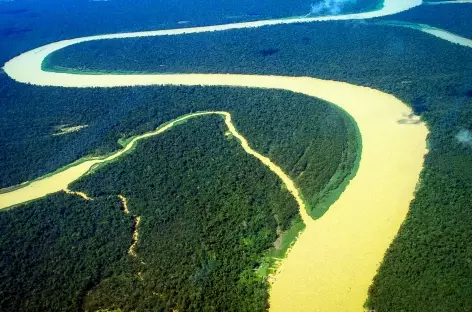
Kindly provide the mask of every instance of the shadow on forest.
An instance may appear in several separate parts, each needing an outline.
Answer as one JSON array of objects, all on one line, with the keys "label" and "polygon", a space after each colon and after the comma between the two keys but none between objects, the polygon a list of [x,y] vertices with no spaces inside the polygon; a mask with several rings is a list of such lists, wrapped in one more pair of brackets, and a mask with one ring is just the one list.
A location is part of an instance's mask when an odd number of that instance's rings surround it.
[{"label": "shadow on forest", "polygon": [[32,31],[32,28],[25,28],[7,27],[9,28],[0,29],[0,36],[9,36],[13,35],[20,34]]}]

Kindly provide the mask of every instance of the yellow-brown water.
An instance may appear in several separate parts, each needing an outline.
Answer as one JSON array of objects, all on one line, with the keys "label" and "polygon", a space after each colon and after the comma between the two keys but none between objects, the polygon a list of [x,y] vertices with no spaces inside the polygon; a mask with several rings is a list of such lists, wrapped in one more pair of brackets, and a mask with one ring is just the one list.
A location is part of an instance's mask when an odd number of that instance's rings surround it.
[{"label": "yellow-brown water", "polygon": [[[362,306],[367,296],[367,290],[388,246],[397,232],[408,210],[423,163],[423,157],[426,152],[427,127],[422,123],[400,122],[412,113],[407,106],[394,97],[376,90],[338,82],[305,77],[295,77],[240,75],[90,75],[44,72],[41,68],[42,61],[49,54],[72,44],[94,40],[148,36],[171,35],[256,27],[269,25],[338,19],[354,19],[375,17],[399,12],[420,4],[422,0],[386,0],[381,10],[367,13],[323,18],[277,20],[149,32],[105,35],[68,40],[50,44],[25,53],[9,61],[4,68],[5,72],[16,81],[44,86],[81,87],[104,87],[154,85],[201,85],[283,89],[321,98],[340,106],[355,119],[361,133],[363,149],[358,173],[338,200],[320,220],[312,221],[302,212],[306,227],[275,275],[270,294],[271,311],[363,311]],[[88,167],[78,166],[73,169],[81,172],[54,175],[58,184],[65,185],[68,174],[81,175],[88,171]],[[28,192],[38,195],[44,190],[31,188]]]}]

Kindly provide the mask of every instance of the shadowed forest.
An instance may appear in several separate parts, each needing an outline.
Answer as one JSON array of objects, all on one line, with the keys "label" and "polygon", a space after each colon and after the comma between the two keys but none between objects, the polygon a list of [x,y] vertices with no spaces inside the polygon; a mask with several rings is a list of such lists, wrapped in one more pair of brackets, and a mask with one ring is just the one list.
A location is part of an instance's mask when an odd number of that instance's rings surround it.
[{"label": "shadowed forest", "polygon": [[[257,1],[247,0],[222,0],[218,1],[208,0],[188,1],[190,0],[171,1],[139,0],[135,1],[123,0],[101,1],[77,0],[44,0],[40,1],[20,0],[0,2],[0,60],[2,64],[9,59],[21,53],[51,42],[60,40],[99,34],[190,27],[241,22],[275,18],[282,18],[296,16],[304,16],[310,12],[312,1],[302,0],[261,0]],[[379,0],[356,0],[343,4],[340,8],[344,12],[366,11],[377,6]],[[328,15],[333,12],[320,11],[317,15]]]},{"label": "shadowed forest", "polygon": [[398,14],[392,15],[387,18],[389,20],[398,20],[415,23],[426,24],[446,30],[467,38],[472,38],[472,24],[470,4],[455,4],[453,5],[427,5],[418,7]]}]

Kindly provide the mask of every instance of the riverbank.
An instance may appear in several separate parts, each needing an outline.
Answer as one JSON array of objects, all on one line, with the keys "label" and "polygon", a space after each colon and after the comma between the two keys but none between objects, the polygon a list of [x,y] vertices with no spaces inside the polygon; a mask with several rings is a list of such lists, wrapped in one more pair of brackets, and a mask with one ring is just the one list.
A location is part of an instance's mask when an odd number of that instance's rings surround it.
[{"label": "riverbank", "polygon": [[[423,123],[400,122],[412,113],[406,105],[391,95],[372,89],[340,82],[304,77],[285,77],[281,76],[172,74],[166,75],[79,75],[42,71],[42,62],[50,53],[77,43],[94,40],[194,33],[317,21],[361,19],[383,16],[399,12],[421,4],[421,0],[403,1],[385,1],[383,9],[372,12],[316,18],[274,20],[203,27],[146,32],[104,35],[62,41],[50,44],[25,53],[9,61],[4,68],[5,72],[16,81],[43,86],[84,87],[107,87],[153,85],[222,86],[281,89],[316,97],[338,105],[354,118],[361,134],[363,151],[357,174],[340,197],[330,208],[323,218],[315,222],[308,217],[304,209],[300,209],[306,228],[276,273],[270,296],[270,306],[272,311],[360,311],[367,297],[367,290],[386,251],[405,217],[423,166],[423,157],[427,153],[426,142],[428,131]],[[297,197],[298,192],[295,188],[292,194]],[[286,183],[290,191],[291,184]]]}]

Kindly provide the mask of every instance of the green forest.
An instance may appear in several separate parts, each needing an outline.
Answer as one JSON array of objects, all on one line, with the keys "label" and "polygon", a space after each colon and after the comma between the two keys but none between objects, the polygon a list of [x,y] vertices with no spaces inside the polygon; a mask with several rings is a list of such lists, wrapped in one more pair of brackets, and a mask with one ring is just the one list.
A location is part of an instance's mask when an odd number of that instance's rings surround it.
[{"label": "green forest", "polygon": [[[86,192],[93,200],[87,201],[77,196],[60,193],[32,203],[0,213],[2,273],[0,299],[1,311],[95,311],[102,308],[129,311],[166,311],[170,309],[189,311],[264,311],[267,306],[267,287],[266,276],[258,274],[258,268],[266,261],[264,256],[280,235],[301,223],[296,202],[282,185],[278,177],[254,158],[246,154],[234,138],[225,134],[226,128],[221,117],[205,116],[190,120],[162,134],[139,143],[133,152],[83,178],[72,185],[70,189]],[[126,254],[131,242],[133,227],[131,215],[140,217],[136,257]],[[125,195],[130,215],[124,213],[117,195]]]},{"label": "green forest", "polygon": [[472,38],[472,17],[471,19],[472,9],[469,4],[456,4],[452,5],[424,5],[398,14],[392,15],[387,18],[389,20],[399,20],[409,22],[424,24],[440,28],[467,38]]},{"label": "green forest", "polygon": [[[45,65],[56,70],[67,67],[71,70],[102,71],[191,72],[211,73],[220,72],[308,76],[338,80],[371,87],[393,94],[410,105],[428,124],[431,133],[428,139],[429,153],[426,158],[420,184],[406,220],[388,252],[371,287],[367,306],[378,311],[469,311],[472,304],[472,272],[469,262],[472,248],[471,201],[468,195],[472,193],[472,55],[468,49],[413,30],[388,27],[361,21],[357,22],[337,22],[276,26],[250,30],[243,30],[162,38],[148,38],[94,42],[68,48],[52,56]],[[447,30],[463,27],[463,18],[451,19],[446,15],[436,14],[435,21],[448,21]],[[436,26],[446,25],[428,21],[421,16],[423,10],[438,10],[439,6],[415,8],[416,20]],[[440,6],[447,13],[454,9],[449,6]]]},{"label": "green forest", "polygon": [[[87,0],[44,0],[38,1],[24,0],[0,1],[0,60],[1,64],[21,53],[55,41],[93,35],[111,33],[190,27],[241,22],[275,18],[283,18],[297,16],[304,16],[310,12],[312,0],[261,0],[257,1],[249,0],[199,0],[195,1],[183,0],[176,1],[134,0],[93,1]],[[357,0],[348,2],[341,7],[342,12],[350,12],[367,11],[377,6],[380,0]],[[328,12],[322,11],[318,15],[324,15]]]},{"label": "green forest", "polygon": [[[7,135],[0,138],[3,149],[0,158],[1,186],[6,187],[39,177],[86,155],[102,155],[120,148],[118,140],[153,130],[163,123],[190,112],[209,110],[223,110],[231,113],[238,128],[256,150],[268,156],[296,181],[299,186],[314,216],[321,216],[328,207],[324,200],[330,196],[331,191],[338,192],[352,174],[360,153],[359,140],[355,123],[341,110],[324,102],[305,96],[284,91],[239,89],[223,87],[206,88],[200,87],[152,87],[97,89],[72,89],[50,88],[22,85],[6,80],[3,105],[7,108],[0,117],[0,130]],[[65,135],[53,136],[55,126],[61,124],[87,124],[87,128]],[[25,109],[24,103],[29,100],[36,104],[32,109]]]},{"label": "green forest", "polygon": [[[53,54],[45,66],[55,70],[142,72],[218,72],[303,75],[336,80],[372,87],[393,94],[407,103],[428,123],[431,132],[428,142],[430,150],[416,195],[404,224],[388,251],[370,290],[367,306],[378,311],[469,311],[472,306],[472,224],[470,220],[472,212],[472,55],[468,49],[413,30],[375,25],[368,20],[278,26],[178,37],[130,39],[84,43]],[[317,185],[309,187],[297,180],[304,196],[316,199],[317,193],[343,162],[352,163],[352,124],[341,114],[322,102],[289,93],[260,90],[217,88],[152,87],[99,89],[69,89],[36,87],[14,83],[0,70],[0,130],[3,135],[0,139],[0,188],[35,178],[91,153],[102,154],[118,148],[117,140],[150,130],[166,121],[188,112],[209,109],[230,110],[238,128],[256,150],[268,155],[294,178],[304,162],[283,151],[312,151],[312,157],[321,157],[327,161],[311,171]],[[167,237],[146,237],[163,218],[149,208],[148,194],[156,194],[150,186],[141,191],[132,188],[130,173],[114,171],[131,165],[124,158],[119,162],[103,168],[103,172],[114,173],[117,184],[99,188],[92,174],[73,188],[93,193],[97,198],[90,202],[61,193],[20,207],[0,212],[2,278],[0,292],[0,310],[36,311],[69,311],[84,307],[94,309],[105,305],[132,309],[127,302],[138,302],[141,291],[147,297],[141,302],[165,308],[190,305],[193,299],[221,308],[215,296],[188,298],[170,290],[176,285],[191,287],[189,280],[176,281],[154,298],[149,295],[153,286],[136,277],[140,271],[144,277],[165,278],[154,259],[150,259],[148,270],[125,253],[131,242],[132,219],[121,212],[114,191],[123,191],[129,197],[131,213],[143,215],[142,239],[136,248],[140,258],[156,251],[143,243]],[[71,3],[55,7],[53,17],[39,7],[23,8],[21,1],[0,4],[0,61],[4,62],[23,51],[61,39],[100,33],[195,26],[196,22],[178,24],[185,16],[158,15],[137,5],[130,8],[144,12],[138,20],[125,18],[129,11],[111,9],[119,1],[83,3],[88,9],[69,10]],[[379,20],[401,20],[428,24],[469,37],[471,6],[446,5],[421,7]],[[177,263],[189,269],[199,268],[192,282],[208,282],[221,267],[216,251],[203,244],[191,263]],[[259,298],[266,299],[266,285],[252,275],[245,276],[252,293],[245,302],[229,302],[263,310],[265,301],[250,301]],[[59,124],[89,124],[88,128],[63,136],[50,136]],[[224,138],[221,121],[215,120],[206,133],[213,140]],[[135,162],[142,170],[132,170],[138,179],[157,172],[141,160]],[[139,155],[155,154],[160,137],[143,145]],[[168,221],[194,224],[175,211]],[[172,130],[189,131],[200,122],[196,120]],[[245,288],[229,289],[226,298],[237,298]],[[247,260],[250,265],[258,262],[265,249],[257,249],[257,256]],[[212,13],[203,23],[213,24],[222,15]],[[294,134],[279,125],[298,126]],[[156,16],[169,16],[169,22],[159,22]],[[267,249],[275,241],[258,242]],[[239,20],[261,19],[249,14]],[[201,179],[203,172],[195,171],[195,179]],[[271,230],[273,240],[275,222],[272,217]],[[189,294],[199,295],[196,285]],[[107,15],[99,5],[108,5]],[[194,132],[205,131],[201,124]],[[243,179],[255,182],[253,175]],[[148,157],[150,165],[158,159]],[[266,218],[274,211],[265,211]]]},{"label": "green forest", "polygon": [[139,273],[135,268],[120,267],[118,272],[105,279],[85,299],[85,310],[114,307],[130,311],[135,310],[158,309],[188,311],[264,311],[267,305],[267,283],[257,273],[265,251],[274,246],[277,235],[289,229],[293,223],[300,222],[297,205],[294,199],[282,186],[279,178],[241,148],[237,140],[225,134],[226,128],[220,116],[205,116],[189,120],[166,133],[139,144],[133,153],[81,180],[73,185],[73,189],[84,191],[93,197],[122,194],[127,198],[130,212],[141,217],[138,245],[136,249]]},{"label": "green forest", "polygon": [[107,268],[124,259],[131,240],[131,219],[121,212],[118,198],[100,198],[93,201],[86,201],[77,196],[67,195],[61,192],[22,206],[0,212],[0,265],[1,269],[0,290],[0,311],[77,311],[80,306],[87,291],[102,280],[107,273]]},{"label": "green forest", "polygon": [[[279,235],[286,231],[287,238],[281,239],[287,244],[303,226],[298,220],[297,208],[275,177],[241,150],[235,140],[224,139],[224,126],[221,120],[207,116],[187,123],[138,146],[137,150],[72,186],[72,190],[85,191],[95,199],[89,203],[75,196],[60,194],[16,208],[0,212],[3,224],[17,223],[17,228],[2,226],[0,235],[8,231],[2,246],[24,246],[25,250],[14,262],[3,262],[8,271],[1,288],[8,300],[0,299],[0,310],[30,311],[39,302],[38,309],[64,311],[99,308],[103,306],[145,310],[150,306],[169,307],[184,306],[188,310],[195,310],[195,306],[220,307],[231,310],[264,310],[267,303],[266,269],[271,263],[270,255],[280,256],[283,251],[271,248]],[[347,182],[359,153],[356,125],[344,112],[325,102],[302,95],[283,91],[217,87],[158,87],[98,89],[67,89],[38,87],[16,84],[6,79],[5,98],[0,128],[9,135],[2,138],[2,183],[10,186],[13,178],[35,177],[45,171],[45,163],[53,170],[83,155],[105,153],[119,148],[118,141],[149,131],[168,121],[187,113],[205,110],[225,110],[231,112],[236,127],[248,140],[254,149],[268,156],[296,180],[315,217],[322,215],[327,207],[323,200]],[[71,214],[69,222],[86,216],[75,216],[81,204],[96,206],[110,205],[123,221],[119,242],[121,247],[109,260],[101,260],[109,250],[104,248],[98,255],[91,246],[83,258],[72,257],[60,267],[51,268],[52,256],[65,247],[47,230],[31,228],[21,213],[44,206],[61,212],[36,219],[40,225],[53,224],[67,212]],[[161,297],[155,298],[151,291],[155,285],[148,281],[167,279],[175,270],[156,271],[161,262],[152,259],[163,253],[183,257],[169,241],[177,224],[189,225],[182,243],[198,250],[191,263],[167,261],[188,272],[200,264],[204,282],[215,264],[219,275],[228,274],[229,278],[214,286],[215,293],[202,292],[197,286],[188,284],[189,273],[163,289]],[[126,195],[132,215],[142,216],[137,254],[153,267],[143,267],[143,263],[125,255],[132,238],[133,219],[120,211],[117,194]],[[187,242],[197,230],[204,237],[221,237],[226,244],[214,250],[203,246],[201,250],[195,247],[199,240]],[[89,124],[87,128],[65,135],[53,136],[57,124]],[[31,242],[47,241],[42,250],[25,256]],[[60,289],[68,269],[77,267],[79,282],[74,282],[76,274]],[[202,209],[222,211],[219,220],[210,220],[208,214],[200,216]],[[65,224],[59,237],[77,237],[76,227],[72,226],[69,233]],[[225,274],[220,262],[212,262],[213,257],[228,257],[231,252],[231,259],[221,262],[230,265]],[[235,235],[242,228],[227,225],[230,220],[240,220],[247,230]],[[238,292],[225,287],[240,277]],[[81,240],[94,240],[94,233],[80,232]],[[145,268],[149,278],[142,285],[138,273],[143,276]],[[24,109],[28,100],[36,104],[30,109]],[[49,281],[47,285],[35,282],[43,278]],[[4,249],[5,255],[15,254],[11,249]],[[187,207],[184,215],[177,207]],[[168,240],[163,246],[156,239]],[[22,298],[30,298],[26,307]],[[261,208],[267,213],[258,217]],[[255,222],[248,225],[242,218]],[[183,286],[187,291],[175,292]],[[20,286],[31,281],[30,287]],[[252,194],[249,199],[240,194]],[[29,267],[20,266],[23,260]],[[246,233],[260,233],[253,237]],[[162,246],[157,251],[151,246]],[[161,233],[156,238],[153,231]]]}]

